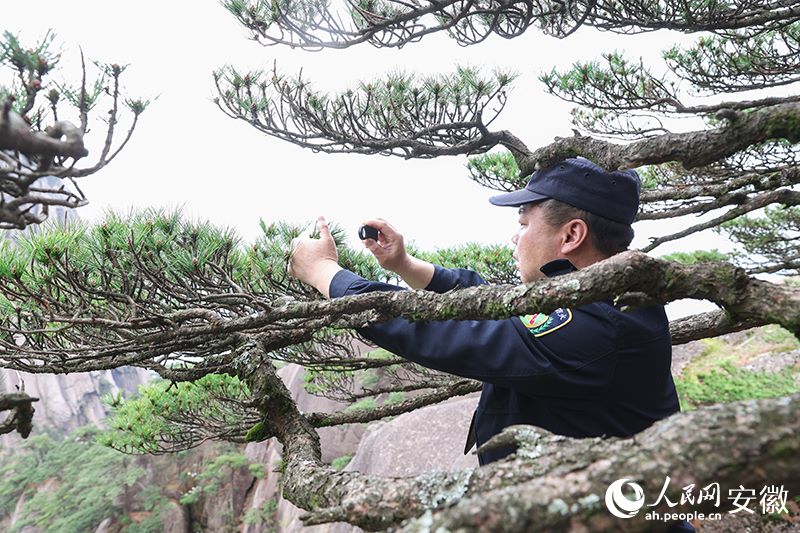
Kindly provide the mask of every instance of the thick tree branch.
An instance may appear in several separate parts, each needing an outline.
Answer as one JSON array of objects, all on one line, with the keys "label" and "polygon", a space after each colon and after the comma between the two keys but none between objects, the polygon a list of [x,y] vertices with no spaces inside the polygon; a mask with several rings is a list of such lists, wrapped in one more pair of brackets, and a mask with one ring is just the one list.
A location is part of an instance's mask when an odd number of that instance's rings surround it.
[{"label": "thick tree branch", "polygon": [[674,320],[670,322],[670,331],[673,345],[678,345],[705,338],[718,336],[761,326],[766,324],[766,320],[746,317],[742,320],[733,320],[727,312],[721,310],[703,313]]},{"label": "thick tree branch", "polygon": [[11,432],[15,430],[24,438],[28,437],[32,429],[32,420],[34,412],[32,402],[38,401],[38,398],[31,397],[24,393],[9,393],[5,394],[0,394],[0,412],[11,410],[11,413],[4,422],[0,423],[0,435]]},{"label": "thick tree branch", "polygon": [[47,133],[34,132],[24,119],[12,110],[10,101],[5,101],[0,115],[0,150],[17,150],[32,156],[37,155],[48,157],[59,156],[78,159],[89,155],[83,144],[83,132],[67,121],[57,121]]},{"label": "thick tree branch", "polygon": [[610,170],[632,168],[671,161],[679,162],[687,169],[708,165],[732,155],[752,145],[775,139],[786,139],[794,143],[800,141],[800,103],[793,102],[757,109],[723,126],[715,129],[683,133],[670,133],[644,139],[623,146],[585,136],[577,136],[566,138],[556,138],[554,143],[536,150],[529,156],[518,162],[521,175],[529,175],[539,168],[548,167],[566,158],[581,155]]},{"label": "thick tree branch", "polygon": [[[649,507],[630,519],[614,520],[603,503],[605,493],[611,482],[626,477],[642,486],[648,504],[655,501],[668,475],[671,481],[665,496],[674,502],[680,500],[681,488],[691,484],[698,488],[719,482],[721,494],[740,485],[760,488],[766,483],[783,485],[792,495],[800,489],[800,463],[795,459],[800,451],[800,419],[795,415],[800,403],[800,394],[783,398],[719,405],[676,415],[658,422],[632,439],[571,439],[555,437],[542,430],[525,426],[510,427],[497,440],[508,440],[509,432],[521,446],[515,460],[508,461],[521,469],[532,463],[545,472],[532,480],[466,497],[454,505],[406,524],[403,531],[417,531],[424,522],[426,530],[522,532],[554,531],[580,527],[582,531],[658,531],[659,523],[644,519],[647,511],[664,511],[669,509],[663,499],[660,506]],[[730,501],[722,501],[719,508],[708,501],[691,506],[691,510],[716,512],[730,510]]]},{"label": "thick tree branch", "polygon": [[[190,350],[198,356],[210,355],[227,349],[236,342],[236,333],[259,335],[265,349],[274,350],[313,339],[316,332],[324,328],[357,328],[401,316],[413,321],[456,319],[499,319],[531,312],[550,312],[559,307],[576,307],[602,299],[612,299],[629,292],[646,294],[651,301],[664,302],[685,298],[710,300],[724,308],[734,320],[750,319],[779,324],[796,334],[800,334],[800,290],[751,278],[742,269],[723,263],[683,265],[653,258],[639,252],[625,252],[571,274],[518,286],[503,285],[472,287],[444,294],[421,291],[377,292],[325,301],[298,302],[249,316],[171,327],[165,323],[160,331],[128,335],[112,344],[82,343],[78,336],[67,347],[54,347],[44,351],[6,343],[0,354],[3,366],[37,372],[53,371],[59,369],[87,370],[112,367],[124,363],[138,363],[157,356]],[[44,364],[23,364],[23,360],[39,360]],[[302,318],[302,325],[292,322]]]}]

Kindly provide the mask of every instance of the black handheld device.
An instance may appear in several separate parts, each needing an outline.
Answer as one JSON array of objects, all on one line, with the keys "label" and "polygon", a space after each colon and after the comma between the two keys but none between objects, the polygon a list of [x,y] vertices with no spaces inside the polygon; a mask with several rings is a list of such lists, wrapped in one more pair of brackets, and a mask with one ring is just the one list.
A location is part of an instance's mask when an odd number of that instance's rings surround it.
[{"label": "black handheld device", "polygon": [[378,240],[379,231],[375,228],[367,225],[362,225],[358,231],[358,235],[361,240],[369,239]]}]

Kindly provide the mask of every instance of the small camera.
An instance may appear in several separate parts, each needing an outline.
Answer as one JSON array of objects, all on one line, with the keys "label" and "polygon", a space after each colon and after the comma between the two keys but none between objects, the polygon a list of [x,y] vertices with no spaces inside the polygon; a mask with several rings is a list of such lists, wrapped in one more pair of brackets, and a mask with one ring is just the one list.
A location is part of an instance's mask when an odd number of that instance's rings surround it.
[{"label": "small camera", "polygon": [[369,239],[378,240],[379,231],[375,228],[367,225],[362,225],[358,231],[358,235],[361,240]]}]

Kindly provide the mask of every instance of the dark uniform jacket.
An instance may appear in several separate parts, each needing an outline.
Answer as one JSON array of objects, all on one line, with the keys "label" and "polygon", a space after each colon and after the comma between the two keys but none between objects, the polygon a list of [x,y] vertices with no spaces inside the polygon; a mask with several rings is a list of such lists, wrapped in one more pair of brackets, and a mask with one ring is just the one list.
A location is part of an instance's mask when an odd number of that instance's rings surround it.
[{"label": "dark uniform jacket", "polygon": [[[500,320],[454,320],[412,323],[400,318],[360,329],[359,333],[379,346],[424,366],[483,382],[484,386],[469,433],[479,446],[506,427],[515,424],[535,425],[557,434],[573,437],[630,436],[679,410],[679,404],[671,373],[671,342],[667,318],[662,305],[622,312],[609,301],[599,301],[582,307]],[[368,281],[345,269],[335,275],[330,286],[331,298],[380,290],[405,290],[393,285]],[[433,277],[426,289],[442,293],[453,289],[486,283],[479,275],[467,269],[447,269],[437,266]],[[548,277],[572,272],[575,268],[568,260],[556,260],[541,268]],[[480,465],[508,455],[511,450],[479,454]]]}]

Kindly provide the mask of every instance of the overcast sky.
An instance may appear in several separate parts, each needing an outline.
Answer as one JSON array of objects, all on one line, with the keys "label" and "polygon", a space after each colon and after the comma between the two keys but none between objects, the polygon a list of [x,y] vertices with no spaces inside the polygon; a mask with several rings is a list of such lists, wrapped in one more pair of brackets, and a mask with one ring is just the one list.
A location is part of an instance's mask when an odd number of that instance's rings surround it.
[{"label": "overcast sky", "polygon": [[[258,219],[306,222],[321,214],[343,225],[352,235],[362,219],[380,216],[390,221],[411,240],[427,250],[468,241],[508,243],[516,227],[516,210],[489,206],[487,199],[493,192],[467,180],[466,157],[449,157],[420,161],[392,157],[317,154],[266,136],[243,122],[230,119],[214,106],[213,70],[228,63],[243,68],[269,68],[274,60],[285,73],[302,71],[318,88],[344,88],[398,69],[423,73],[450,72],[455,64],[499,67],[520,73],[504,112],[492,127],[510,130],[532,148],[550,143],[554,136],[570,136],[569,105],[545,93],[536,77],[554,66],[565,68],[574,61],[597,58],[602,51],[628,49],[633,57],[641,56],[658,71],[665,69],[657,52],[679,39],[687,43],[687,38],[668,31],[631,37],[582,29],[562,42],[530,30],[523,37],[512,40],[492,38],[481,45],[464,48],[443,36],[432,36],[398,50],[358,46],[353,49],[307,52],[280,47],[264,47],[248,39],[246,31],[214,0],[157,2],[150,0],[136,2],[39,0],[35,2],[17,2],[3,7],[2,29],[13,31],[32,44],[53,27],[63,48],[63,77],[79,80],[78,45],[89,58],[130,65],[123,78],[128,95],[157,98],[140,118],[140,125],[128,147],[108,168],[79,182],[91,203],[78,212],[83,219],[96,220],[108,209],[123,210],[151,206],[182,207],[187,215],[234,228],[247,241],[258,235]],[[655,256],[679,249],[724,247],[713,234],[708,238],[694,238],[656,249]],[[638,223],[636,245],[644,243],[652,228]],[[102,130],[99,126],[89,144],[95,147]]]}]

